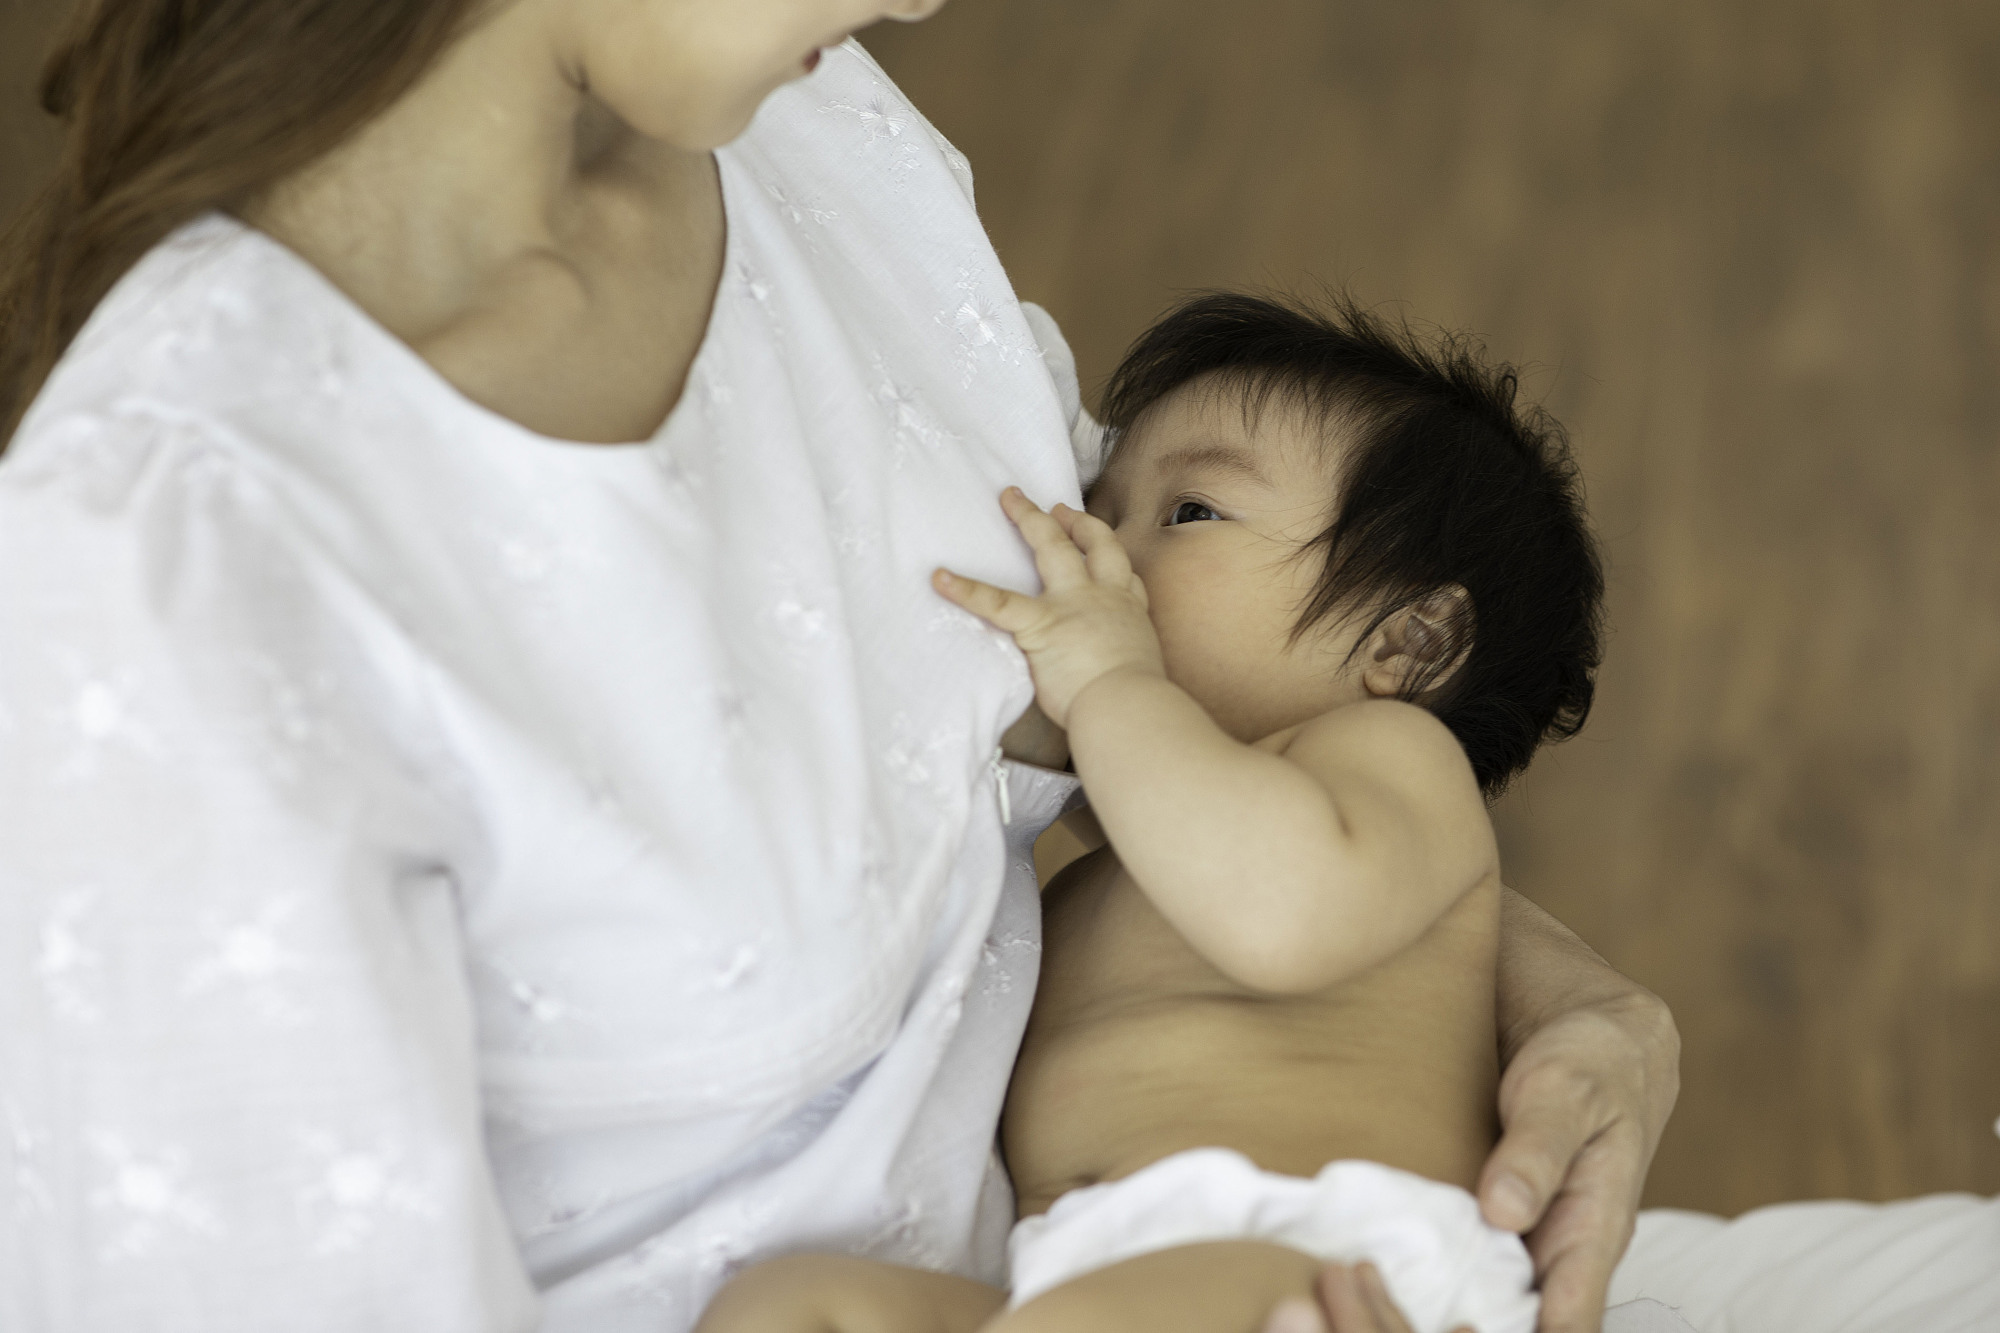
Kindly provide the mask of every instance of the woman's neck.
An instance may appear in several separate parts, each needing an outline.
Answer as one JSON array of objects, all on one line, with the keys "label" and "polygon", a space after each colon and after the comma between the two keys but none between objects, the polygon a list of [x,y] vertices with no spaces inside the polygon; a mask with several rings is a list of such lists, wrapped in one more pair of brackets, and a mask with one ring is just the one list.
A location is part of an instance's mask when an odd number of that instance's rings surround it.
[{"label": "woman's neck", "polygon": [[716,167],[709,152],[687,150],[638,133],[590,93],[549,32],[548,4],[510,4],[467,35],[415,88],[348,143],[244,213],[247,221],[289,246],[467,397],[537,433],[578,441],[619,442],[648,438],[674,406],[701,341],[722,266],[725,226]]},{"label": "woman's neck", "polygon": [[508,5],[466,33],[407,94],[325,159],[284,183],[244,212],[246,220],[307,258],[387,328],[417,346],[453,327],[469,310],[488,301],[509,270],[525,261],[549,261],[572,268],[590,267],[592,241],[601,231],[592,217],[608,196],[629,198],[634,188],[671,194],[678,182],[707,179],[708,154],[689,153],[639,135],[587,91],[560,49],[541,4]]}]

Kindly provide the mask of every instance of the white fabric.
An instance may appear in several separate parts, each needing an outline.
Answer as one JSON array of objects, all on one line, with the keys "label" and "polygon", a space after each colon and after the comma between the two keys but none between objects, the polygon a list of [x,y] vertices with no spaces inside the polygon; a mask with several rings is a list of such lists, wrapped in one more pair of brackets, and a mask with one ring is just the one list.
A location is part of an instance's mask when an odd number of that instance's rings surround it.
[{"label": "white fabric", "polygon": [[1415,1333],[1442,1333],[1468,1323],[1480,1333],[1533,1333],[1538,1310],[1531,1261],[1519,1237],[1486,1225],[1472,1196],[1462,1189],[1369,1161],[1335,1161],[1310,1180],[1262,1171],[1240,1153],[1219,1147],[1177,1153],[1120,1180],[1068,1192],[1045,1214],[1024,1219],[1015,1227],[1009,1248],[1011,1303],[1014,1307],[1087,1272],[1171,1247],[1224,1240],[1261,1240],[1286,1245],[1326,1260],[1374,1262]]},{"label": "white fabric", "polygon": [[1106,461],[1108,440],[1104,429],[1083,406],[1074,356],[1053,317],[1043,307],[1023,301],[1022,310],[1032,334],[1036,339],[1057,387],[1065,411],[1071,422],[1071,442],[1081,485],[1087,488],[1097,479]]},{"label": "white fabric", "polygon": [[808,1246],[997,1277],[1011,1204],[990,1145],[1032,987],[1040,930],[1027,844],[1067,795],[1069,778],[1016,772],[1011,842],[996,811],[996,737],[1032,696],[1020,654],[928,588],[933,565],[1029,587],[1033,568],[995,499],[1012,482],[1043,502],[1079,500],[1069,410],[976,218],[966,166],[852,43],[769,100],[745,138],[718,154],[728,220],[726,271],[683,401],[651,442],[591,447],[540,438],[469,403],[284,248],[221,217],[190,225],[127,275],[50,381],[0,467],[0,1326],[10,1330],[522,1330],[677,1333],[740,1264]]},{"label": "white fabric", "polygon": [[1790,1203],[1758,1209],[1731,1220],[1700,1213],[1653,1209],[1641,1214],[1635,1237],[1610,1286],[1614,1303],[1648,1298],[1670,1307],[1699,1333],[1992,1333],[2000,1328],[2000,1200],[1948,1193],[1879,1205],[1836,1201]]}]

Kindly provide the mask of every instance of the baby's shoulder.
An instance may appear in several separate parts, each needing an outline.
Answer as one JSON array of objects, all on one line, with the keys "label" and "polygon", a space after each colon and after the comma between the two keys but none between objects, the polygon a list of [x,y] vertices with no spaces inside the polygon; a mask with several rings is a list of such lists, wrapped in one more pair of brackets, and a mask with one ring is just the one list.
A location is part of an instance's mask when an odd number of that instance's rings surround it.
[{"label": "baby's shoulder", "polygon": [[1397,792],[1424,806],[1462,806],[1484,810],[1484,801],[1468,757],[1449,728],[1428,710],[1402,701],[1381,699],[1337,707],[1271,739],[1280,743],[1268,747],[1326,781],[1344,784],[1359,782]]}]

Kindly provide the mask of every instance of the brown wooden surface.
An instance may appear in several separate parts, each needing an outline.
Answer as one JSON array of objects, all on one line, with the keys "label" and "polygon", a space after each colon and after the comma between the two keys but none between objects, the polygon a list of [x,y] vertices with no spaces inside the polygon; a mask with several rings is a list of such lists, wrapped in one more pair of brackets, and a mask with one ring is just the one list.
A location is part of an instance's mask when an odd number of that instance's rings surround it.
[{"label": "brown wooden surface", "polygon": [[2000,576],[2000,4],[1753,0],[1360,3],[1354,0],[960,0],[927,26],[877,29],[866,39],[906,91],[973,160],[983,214],[1021,292],[1057,314],[1091,382],[1174,292],[1204,286],[1350,284],[1364,300],[1484,334],[1497,354],[1535,366],[1528,384],[1572,428],[1609,558],[1615,635],[1595,718],[1582,739],[1545,757],[1498,811],[1510,878],[1674,1004],[1686,1038],[1685,1093],[1653,1174],[1650,1202],[1730,1211],[1781,1198],[2000,1188]]},{"label": "brown wooden surface", "polygon": [[[868,40],[913,98],[974,160],[983,212],[1023,294],[1050,306],[1070,333],[1089,383],[1175,291],[1208,285],[1350,283],[1365,300],[1483,333],[1573,429],[1610,560],[1615,634],[1597,716],[1582,739],[1546,757],[1499,811],[1511,878],[1674,1004],[1686,1036],[1686,1093],[1655,1170],[1651,1201],[1729,1211],[1778,1198],[2000,1188],[2000,646],[2000,6],[1988,0],[1682,0],[1362,3],[1352,0],[959,0],[929,25],[879,28]],[[29,77],[57,0],[0,0],[0,207],[12,210],[45,163],[51,137],[30,111]]]}]

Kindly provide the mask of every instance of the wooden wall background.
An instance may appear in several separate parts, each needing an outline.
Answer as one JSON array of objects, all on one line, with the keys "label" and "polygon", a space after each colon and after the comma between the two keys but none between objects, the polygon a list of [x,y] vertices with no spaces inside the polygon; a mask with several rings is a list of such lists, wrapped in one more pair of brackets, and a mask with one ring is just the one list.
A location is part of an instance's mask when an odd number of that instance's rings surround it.
[{"label": "wooden wall background", "polygon": [[[1107,374],[1124,344],[1178,291],[1218,284],[1306,288],[1329,279],[1422,320],[1479,330],[1572,429],[1610,564],[1614,634],[1596,716],[1583,738],[1546,756],[1498,811],[1511,879],[1673,1004],[1686,1037],[1685,1092],[1655,1169],[1650,1202],[1732,1211],[1781,1198],[2000,1188],[2000,444],[2000,7],[1987,0],[1515,0],[1228,0],[959,0],[927,25],[879,28],[866,39],[910,95],[974,161],[983,213],[1020,290],[1063,321],[1090,385]],[[0,0],[0,209],[16,207],[44,164],[52,139],[29,110],[29,75],[60,0]]]}]

